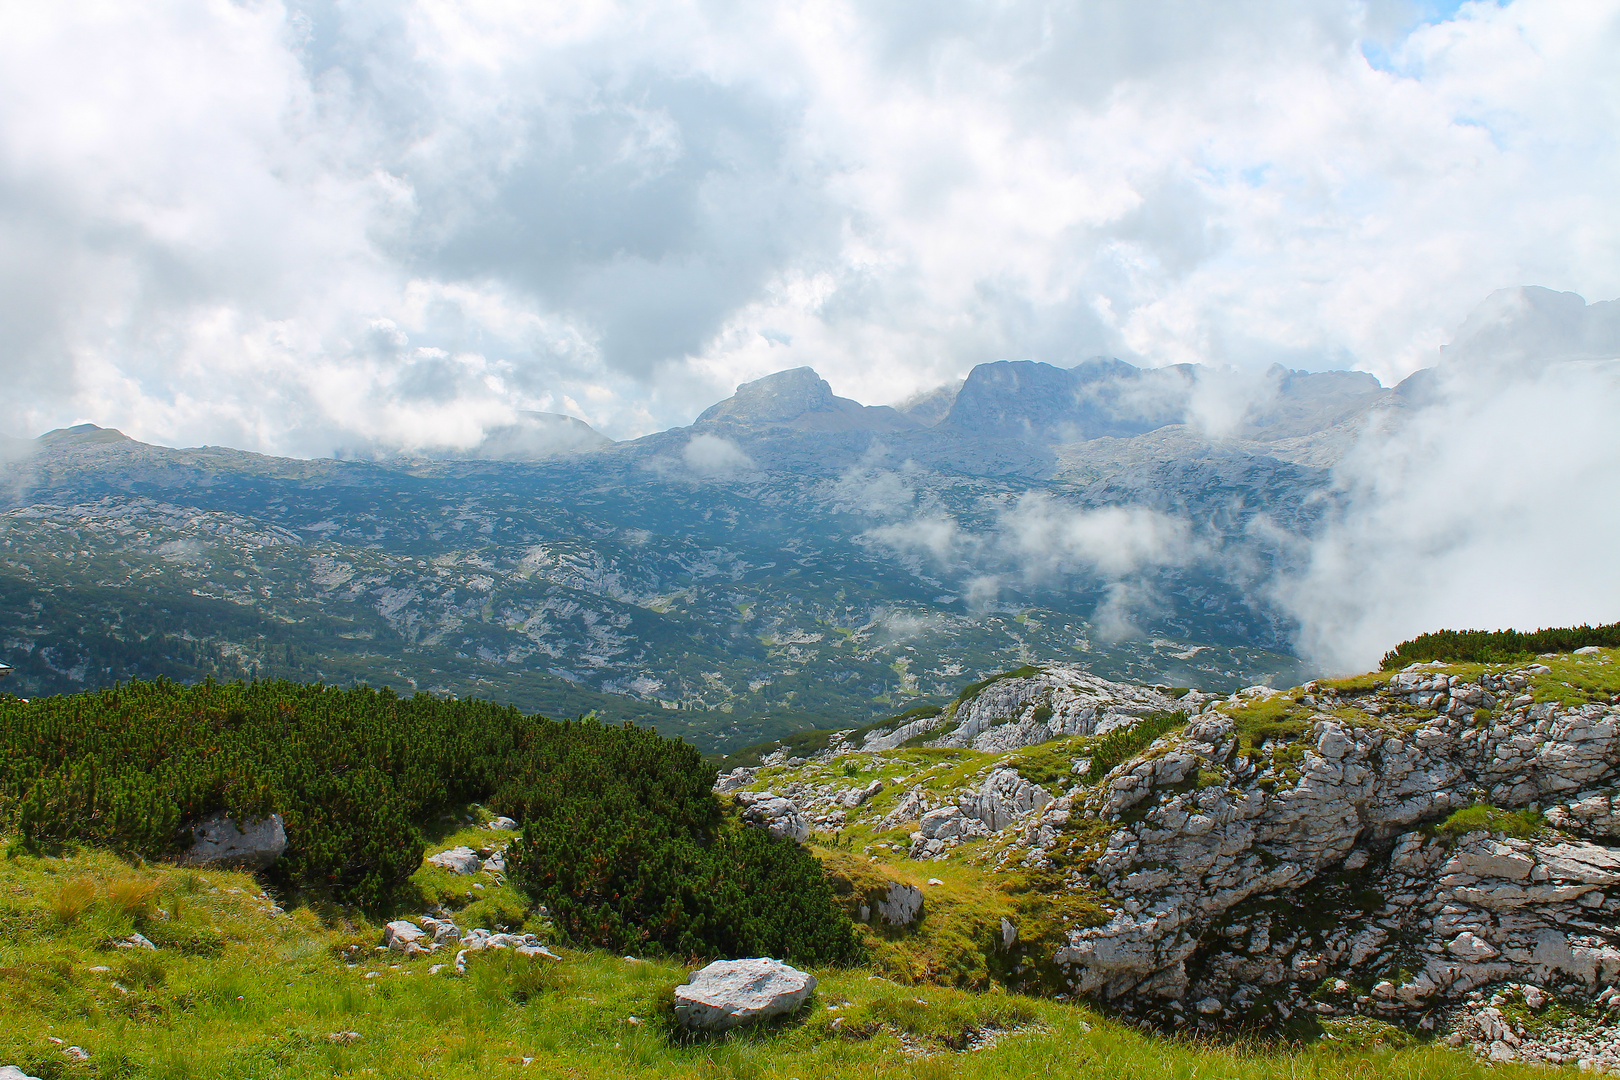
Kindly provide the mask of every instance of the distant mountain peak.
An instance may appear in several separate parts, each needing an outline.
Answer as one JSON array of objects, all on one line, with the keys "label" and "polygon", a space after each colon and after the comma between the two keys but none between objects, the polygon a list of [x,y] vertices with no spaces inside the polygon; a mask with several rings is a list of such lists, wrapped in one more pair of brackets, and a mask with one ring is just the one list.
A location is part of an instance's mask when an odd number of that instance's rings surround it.
[{"label": "distant mountain peak", "polygon": [[829,384],[811,367],[799,367],[778,372],[738,386],[733,396],[710,407],[697,418],[697,424],[723,422],[749,427],[786,425],[817,430],[907,430],[918,424],[887,406],[865,406],[856,401],[834,395]]},{"label": "distant mountain peak", "polygon": [[747,423],[783,423],[798,419],[807,413],[839,411],[839,402],[849,400],[837,398],[826,381],[812,368],[805,366],[777,372],[738,386],[733,396],[712,406],[698,417],[699,422],[726,419]]},{"label": "distant mountain peak", "polygon": [[1450,343],[1442,348],[1442,366],[1480,370],[1534,370],[1551,362],[1620,359],[1620,301],[1588,303],[1578,293],[1554,291],[1537,285],[1498,289],[1470,312]]},{"label": "distant mountain peak", "polygon": [[132,440],[117,429],[103,428],[91,423],[84,423],[72,427],[55,429],[47,432],[38,437],[38,442],[46,444],[71,443],[112,443]]}]

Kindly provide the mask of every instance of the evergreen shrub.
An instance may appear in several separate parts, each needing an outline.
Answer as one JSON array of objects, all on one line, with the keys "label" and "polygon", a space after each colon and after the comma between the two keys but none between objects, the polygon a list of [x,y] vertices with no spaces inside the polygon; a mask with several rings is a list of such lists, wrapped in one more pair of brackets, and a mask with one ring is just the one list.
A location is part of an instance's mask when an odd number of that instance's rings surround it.
[{"label": "evergreen shrub", "polygon": [[181,685],[159,679],[78,695],[22,700],[0,696],[0,817],[9,818],[28,846],[76,839],[151,858],[174,853],[190,841],[185,825],[220,810],[241,821],[280,812],[289,841],[271,876],[364,905],[385,905],[419,867],[425,849],[424,824],[474,800],[518,819],[523,829],[507,851],[511,880],[550,908],[560,928],[580,944],[634,945],[708,956],[769,954],[810,964],[855,958],[854,928],[837,909],[815,859],[797,844],[725,822],[712,788],[715,771],[692,746],[628,724],[614,728],[592,720],[556,722],[488,702],[284,682]]},{"label": "evergreen shrub", "polygon": [[1383,655],[1381,670],[1396,670],[1417,662],[1487,663],[1512,661],[1522,657],[1546,653],[1567,652],[1587,646],[1620,647],[1620,622],[1595,626],[1584,624],[1575,627],[1542,629],[1532,632],[1520,632],[1512,629],[1492,631],[1474,630],[1460,631],[1442,630],[1424,634],[1402,643]]}]

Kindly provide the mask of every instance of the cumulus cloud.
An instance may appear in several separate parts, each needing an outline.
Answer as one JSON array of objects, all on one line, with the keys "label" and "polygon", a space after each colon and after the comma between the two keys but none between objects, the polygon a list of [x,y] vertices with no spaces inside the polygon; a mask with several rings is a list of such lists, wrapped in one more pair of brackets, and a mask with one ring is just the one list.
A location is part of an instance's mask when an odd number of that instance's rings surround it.
[{"label": "cumulus cloud", "polygon": [[1139,635],[1134,619],[1157,610],[1158,602],[1149,575],[1160,568],[1188,565],[1206,553],[1185,520],[1144,507],[1078,508],[1033,491],[1001,510],[986,529],[972,530],[947,513],[925,513],[868,530],[863,538],[913,560],[916,567],[942,571],[960,580],[961,599],[971,611],[993,607],[1008,586],[1035,589],[1066,588],[1078,583],[1102,585],[1104,599],[1093,615],[1096,633],[1105,640]]},{"label": "cumulus cloud", "polygon": [[754,463],[747,453],[730,440],[710,434],[704,433],[693,436],[685,445],[682,452],[682,461],[691,472],[699,477],[711,479],[736,479],[753,471]]},{"label": "cumulus cloud", "polygon": [[1003,4],[599,2],[562,6],[367,0],[167,0],[154,5],[10,5],[0,12],[0,427],[14,436],[88,419],[158,441],[223,443],[293,454],[422,446],[471,448],[527,411],[571,414],[618,438],[684,422],[743,380],[807,363],[863,401],[896,400],[1003,356],[1067,363],[1102,352],[1149,364],[1360,366],[1390,381],[1421,365],[1477,298],[1502,285],[1531,280],[1602,296],[1620,294],[1620,211],[1607,188],[1617,170],[1617,0],[1467,3],[1443,18],[1402,23],[1357,0],[1244,4],[1157,0],[1118,10],[1021,0]]},{"label": "cumulus cloud", "polygon": [[957,562],[982,545],[981,539],[964,533],[955,518],[942,514],[922,516],[869,530],[863,535],[870,540],[901,553],[926,555],[941,563],[948,565]]},{"label": "cumulus cloud", "polygon": [[1031,492],[1021,497],[999,523],[998,546],[1032,579],[1089,571],[1114,582],[1148,567],[1184,564],[1197,553],[1186,521],[1148,508],[1115,506],[1091,510],[1068,507],[1043,494]]},{"label": "cumulus cloud", "polygon": [[1301,653],[1331,671],[1363,671],[1398,641],[1435,629],[1533,628],[1620,619],[1620,563],[1614,559],[1614,539],[1620,532],[1620,326],[1614,305],[1587,305],[1574,298],[1514,291],[1494,297],[1468,320],[1435,376],[1428,403],[1367,432],[1337,470],[1342,508],[1310,548],[1304,569],[1277,582],[1275,598],[1299,623]]}]

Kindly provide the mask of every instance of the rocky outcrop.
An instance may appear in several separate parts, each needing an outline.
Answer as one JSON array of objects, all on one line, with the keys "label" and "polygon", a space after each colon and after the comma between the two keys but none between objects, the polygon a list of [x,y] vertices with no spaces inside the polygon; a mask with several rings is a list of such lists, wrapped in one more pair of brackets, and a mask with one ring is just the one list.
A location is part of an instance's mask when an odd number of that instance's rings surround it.
[{"label": "rocky outcrop", "polygon": [[262,819],[238,823],[222,812],[192,825],[193,845],[176,859],[182,865],[258,870],[268,868],[286,851],[287,839],[280,814],[272,814]]},{"label": "rocky outcrop", "polygon": [[467,933],[460,943],[462,947],[457,953],[454,962],[454,970],[459,974],[465,974],[468,955],[488,950],[510,950],[516,954],[533,959],[542,958],[555,961],[562,958],[542,944],[534,934],[492,933],[485,929],[475,929]]},{"label": "rocky outcrop", "polygon": [[961,704],[951,716],[956,726],[933,744],[948,747],[965,747],[988,752],[1008,752],[1066,736],[1103,734],[1152,713],[1196,709],[1212,697],[1195,692],[1176,699],[1159,688],[1112,682],[1073,668],[1053,666],[1031,677],[995,681]]},{"label": "rocky outcrop", "polygon": [[990,831],[995,832],[1006,828],[1033,812],[1042,810],[1053,801],[1053,796],[1043,788],[1022,777],[1015,769],[999,768],[989,773],[976,795],[960,800],[959,805],[964,814],[979,821]]},{"label": "rocky outcrop", "polygon": [[[1093,868],[1113,908],[1107,925],[1073,931],[1052,958],[1079,992],[1194,1019],[1224,1020],[1263,1007],[1277,1018],[1304,1007],[1321,1012],[1422,1013],[1484,985],[1512,980],[1591,994],[1620,976],[1620,875],[1620,855],[1595,841],[1609,836],[1613,799],[1592,789],[1615,778],[1620,762],[1620,706],[1599,703],[1567,708],[1528,700],[1530,668],[1468,681],[1421,669],[1401,673],[1354,703],[1368,722],[1353,721],[1342,699],[1307,694],[1301,703],[1319,711],[1291,739],[1285,727],[1256,745],[1220,712],[1208,712],[1115,771],[1092,793],[1056,801],[1026,828],[1035,862],[1059,838],[1070,815],[1090,814],[1116,824]],[[1547,807],[1547,821],[1590,837],[1430,836],[1416,828],[1476,802],[1502,808]],[[1313,999],[1319,985],[1334,975],[1363,990]],[[1292,921],[1268,909],[1268,897],[1304,910]],[[1217,1005],[1188,1014],[1182,1001]]]},{"label": "rocky outcrop", "polygon": [[1072,667],[1050,666],[1026,677],[999,677],[939,716],[918,718],[892,728],[881,728],[865,732],[858,748],[845,739],[833,739],[826,757],[856,749],[871,753],[886,751],[916,740],[928,746],[969,748],[992,753],[1013,751],[1066,736],[1103,734],[1153,713],[1196,710],[1217,697],[1191,690],[1175,698],[1166,689],[1108,681]]},{"label": "rocky outcrop", "polygon": [[682,1026],[692,1030],[721,1031],[775,1016],[791,1014],[803,1004],[818,983],[813,976],[774,959],[754,958],[728,961],[716,961],[691,974],[688,984],[678,987],[674,994],[674,1010],[677,1020]]},{"label": "rocky outcrop", "polygon": [[384,932],[384,946],[391,951],[403,952],[409,955],[427,950],[426,934],[422,928],[407,920],[396,920],[386,924]]},{"label": "rocky outcrop", "polygon": [[1568,1016],[1565,1010],[1549,1010],[1553,996],[1533,984],[1506,984],[1487,1000],[1481,995],[1473,996],[1444,1041],[1452,1046],[1467,1046],[1480,1056],[1497,1063],[1516,1061],[1553,1066],[1575,1065],[1582,1071],[1620,1073],[1620,1029],[1613,1024],[1614,1014],[1620,1011],[1620,991],[1610,989],[1597,997],[1598,1014]]},{"label": "rocky outcrop", "polygon": [[744,792],[737,795],[736,800],[743,809],[742,820],[747,824],[764,829],[774,836],[803,843],[809,838],[809,824],[793,801],[777,795]]}]

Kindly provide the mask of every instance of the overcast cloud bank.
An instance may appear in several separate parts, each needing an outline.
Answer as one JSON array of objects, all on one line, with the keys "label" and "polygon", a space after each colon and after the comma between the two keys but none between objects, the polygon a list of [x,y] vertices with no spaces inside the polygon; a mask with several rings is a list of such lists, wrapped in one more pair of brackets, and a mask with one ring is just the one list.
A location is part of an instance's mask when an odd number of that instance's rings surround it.
[{"label": "overcast cloud bank", "polygon": [[1466,4],[1439,21],[1398,5],[1149,2],[1116,9],[1077,4],[575,4],[170,1],[156,4],[7,5],[0,20],[0,431],[22,436],[85,419],[166,444],[218,443],[303,456],[354,448],[472,447],[526,411],[569,413],[620,439],[685,422],[740,381],[811,363],[843,394],[868,402],[896,401],[992,359],[1029,357],[1061,364],[1104,353],[1141,363],[1364,368],[1391,382],[1425,363],[1480,295],[1527,280],[1605,297],[1620,294],[1620,204],[1616,204],[1620,3],[1542,0]]},{"label": "overcast cloud bank", "polygon": [[1620,515],[1620,303],[1592,304],[1539,289],[1498,293],[1470,317],[1436,371],[1432,402],[1366,431],[1336,471],[1336,480],[1348,498],[1309,551],[1307,568],[1274,584],[1271,595],[1299,622],[1301,654],[1334,672],[1363,671],[1398,642],[1436,629],[1522,629],[1620,621],[1620,562],[1614,555]]}]

